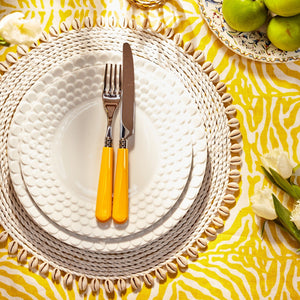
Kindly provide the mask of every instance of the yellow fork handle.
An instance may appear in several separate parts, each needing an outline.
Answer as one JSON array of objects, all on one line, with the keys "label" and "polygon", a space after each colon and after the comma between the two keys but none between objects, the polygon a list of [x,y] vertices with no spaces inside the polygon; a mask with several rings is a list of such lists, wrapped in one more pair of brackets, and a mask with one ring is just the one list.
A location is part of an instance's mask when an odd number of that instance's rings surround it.
[{"label": "yellow fork handle", "polygon": [[114,188],[113,206],[112,219],[117,223],[125,223],[128,218],[128,148],[119,148],[118,150],[117,159],[116,172]]},{"label": "yellow fork handle", "polygon": [[101,222],[106,222],[111,218],[112,210],[112,195],[113,173],[113,161],[114,155],[112,147],[103,147],[99,180],[97,195],[96,209],[95,214],[96,218]]}]

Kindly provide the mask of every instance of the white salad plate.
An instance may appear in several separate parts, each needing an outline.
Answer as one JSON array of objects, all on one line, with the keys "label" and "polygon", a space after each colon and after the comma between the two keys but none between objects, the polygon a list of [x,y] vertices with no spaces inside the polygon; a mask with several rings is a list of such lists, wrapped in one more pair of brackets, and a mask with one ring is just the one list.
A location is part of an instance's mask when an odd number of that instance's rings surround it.
[{"label": "white salad plate", "polygon": [[223,16],[222,9],[222,0],[199,0],[200,9],[203,16],[208,25],[215,35],[229,48],[236,53],[250,59],[263,62],[274,63],[296,61],[300,59],[300,49],[293,51],[283,51],[274,46],[267,37],[266,30],[266,25],[264,25],[256,31],[246,32],[240,32],[233,29],[227,24]]},{"label": "white salad plate", "polygon": [[[157,238],[175,225],[184,215],[192,204],[197,195],[202,182],[206,166],[206,138],[201,116],[195,104],[189,98],[182,83],[170,72],[149,61],[139,57],[134,57],[136,93],[135,138],[129,144],[129,194],[130,204],[128,221],[124,224],[116,224],[111,221],[104,223],[98,222],[95,217],[96,194],[99,174],[101,153],[104,141],[106,122],[101,96],[105,62],[121,63],[120,53],[109,51],[104,53],[82,55],[60,64],[38,80],[24,96],[15,113],[9,134],[8,151],[10,173],[14,188],[22,204],[38,225],[55,237],[73,246],[89,250],[118,251],[142,245]],[[114,123],[114,149],[117,150],[119,133],[119,112]]]}]

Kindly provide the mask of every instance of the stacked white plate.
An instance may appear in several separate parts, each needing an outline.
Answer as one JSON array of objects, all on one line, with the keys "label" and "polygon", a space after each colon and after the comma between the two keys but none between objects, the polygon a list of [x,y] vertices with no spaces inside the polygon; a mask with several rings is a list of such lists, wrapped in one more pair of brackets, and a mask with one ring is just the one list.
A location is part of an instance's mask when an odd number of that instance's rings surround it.
[{"label": "stacked white plate", "polygon": [[[101,98],[105,63],[121,63],[121,52],[105,51],[100,53],[88,53],[79,56],[75,56],[53,68],[43,76],[28,90],[17,108],[9,131],[8,154],[11,180],[19,200],[37,225],[56,238],[70,245],[83,249],[99,251],[120,251],[144,245],[160,237],[177,224],[184,216],[195,200],[201,186],[206,167],[207,153],[207,145],[202,116],[194,101],[190,98],[183,85],[174,74],[154,63],[134,55],[136,95],[135,130],[134,140],[130,142],[129,155],[129,220],[124,224],[117,224],[112,221],[104,223],[97,222],[95,215],[96,195],[100,165],[100,161],[106,126],[106,118]],[[114,149],[117,150],[119,135],[119,111],[114,121]]]}]

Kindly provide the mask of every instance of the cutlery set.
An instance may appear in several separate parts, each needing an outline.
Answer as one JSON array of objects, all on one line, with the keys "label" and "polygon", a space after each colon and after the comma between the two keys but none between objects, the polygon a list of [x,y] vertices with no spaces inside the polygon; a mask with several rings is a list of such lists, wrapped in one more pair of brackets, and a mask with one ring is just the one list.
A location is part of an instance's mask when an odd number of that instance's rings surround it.
[{"label": "cutlery set", "polygon": [[[132,136],[134,132],[134,74],[133,59],[131,49],[129,43],[123,43],[123,66],[119,65],[106,64],[104,74],[104,85],[102,95],[103,104],[107,118],[107,125],[105,139],[102,154],[95,214],[98,221],[105,222],[111,218],[117,223],[123,223],[127,221],[128,217],[128,138]],[[120,134],[119,146],[117,154],[117,158],[115,180],[113,188],[114,160],[114,155],[112,143],[113,139],[112,134],[112,123],[115,112],[118,107],[121,101],[121,111]]]}]

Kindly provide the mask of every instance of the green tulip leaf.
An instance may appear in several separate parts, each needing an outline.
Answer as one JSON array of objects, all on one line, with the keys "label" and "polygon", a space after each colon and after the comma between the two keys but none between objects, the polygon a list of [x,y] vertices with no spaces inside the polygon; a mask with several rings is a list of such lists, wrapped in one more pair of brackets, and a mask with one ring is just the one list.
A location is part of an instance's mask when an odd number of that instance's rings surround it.
[{"label": "green tulip leaf", "polygon": [[298,199],[296,200],[300,199],[300,187],[298,185],[292,184],[291,183],[292,190],[293,188],[293,193],[295,196],[294,198]]},{"label": "green tulip leaf", "polygon": [[0,41],[0,45],[3,46],[7,47],[11,45],[7,42],[5,41]]},{"label": "green tulip leaf", "polygon": [[265,219],[262,225],[261,236],[263,238],[264,231],[265,229],[265,225],[267,221]]},{"label": "green tulip leaf", "polygon": [[294,185],[292,185],[293,193],[291,194],[295,195],[293,197],[297,200],[299,200],[300,198],[300,188],[298,186]]},{"label": "green tulip leaf", "polygon": [[274,169],[270,168],[269,171],[271,172],[268,172],[263,166],[262,168],[263,170],[268,179],[274,184],[284,191],[297,200],[300,199],[300,187],[294,184],[290,183],[290,181],[286,179],[285,179],[277,172]]},{"label": "green tulip leaf", "polygon": [[3,46],[8,46],[11,44],[9,43],[8,42],[4,40],[5,39],[0,36],[0,45]]},{"label": "green tulip leaf", "polygon": [[266,168],[262,166],[261,167],[265,175],[269,180],[270,182],[278,186],[279,187],[273,178],[270,172],[268,172]]},{"label": "green tulip leaf", "polygon": [[294,184],[280,176],[277,172],[273,171],[279,176],[278,179],[274,179],[280,181],[280,183],[282,186],[282,190],[283,190],[291,196],[297,200],[300,199],[300,188],[299,186]]},{"label": "green tulip leaf", "polygon": [[274,170],[275,169],[269,168],[270,172],[274,180],[281,189],[288,193],[289,193],[291,189],[291,185],[288,180],[284,179],[279,173]]},{"label": "green tulip leaf", "polygon": [[293,173],[295,173],[297,169],[298,170],[300,168],[300,164],[299,164],[293,168]]},{"label": "green tulip leaf", "polygon": [[296,226],[290,219],[291,213],[288,209],[284,207],[274,194],[272,194],[273,200],[274,205],[276,213],[280,222],[285,229],[300,243],[300,230],[298,230]]}]

